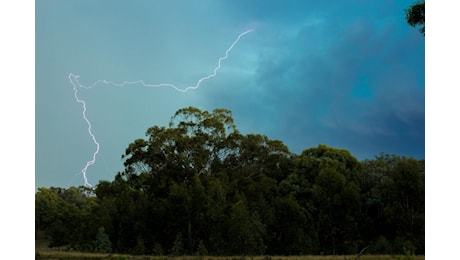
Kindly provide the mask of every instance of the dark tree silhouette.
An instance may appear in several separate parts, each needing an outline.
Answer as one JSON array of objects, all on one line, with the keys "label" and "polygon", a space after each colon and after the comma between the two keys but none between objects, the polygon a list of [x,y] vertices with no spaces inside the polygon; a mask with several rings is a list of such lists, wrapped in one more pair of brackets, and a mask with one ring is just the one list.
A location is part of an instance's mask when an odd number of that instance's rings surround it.
[{"label": "dark tree silhouette", "polygon": [[263,134],[240,134],[228,109],[216,109],[211,112],[189,107],[178,110],[171,120],[169,127],[153,126],[147,130],[145,139],[137,139],[129,144],[123,156],[125,170],[116,174],[113,181],[101,181],[96,185],[93,196],[88,196],[86,187],[55,188],[39,188],[35,196],[35,235],[40,244],[86,252],[167,255],[175,256],[188,254],[229,256],[330,254],[355,255],[357,260],[362,254],[425,254],[425,160],[383,153],[374,159],[358,161],[348,150],[330,147],[324,144],[306,149],[300,154],[292,153],[280,140],[272,140]]},{"label": "dark tree silhouette", "polygon": [[425,1],[417,1],[407,9],[405,10],[406,12],[406,20],[408,24],[414,27],[421,26],[419,30],[424,36],[425,34]]}]

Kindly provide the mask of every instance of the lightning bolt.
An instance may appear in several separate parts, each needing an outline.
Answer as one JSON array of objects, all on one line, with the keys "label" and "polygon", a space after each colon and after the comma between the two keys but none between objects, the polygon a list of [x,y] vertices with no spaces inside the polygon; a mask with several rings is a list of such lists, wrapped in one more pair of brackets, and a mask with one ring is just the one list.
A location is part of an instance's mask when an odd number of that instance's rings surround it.
[{"label": "lightning bolt", "polygon": [[[88,126],[88,132],[92,139],[94,144],[96,145],[96,149],[93,155],[91,160],[89,160],[81,171],[84,181],[84,185],[87,187],[92,187],[92,186],[88,181],[86,174],[88,167],[92,165],[96,162],[96,155],[99,153],[100,145],[97,140],[95,136],[92,132],[92,127],[91,123],[87,117],[86,114],[87,109],[86,104],[86,102],[78,97],[78,90],[77,88],[78,80],[77,80],[79,76],[76,76],[70,73],[69,78],[69,79],[72,85],[73,85],[74,95],[75,98],[78,103],[82,104],[83,111],[82,112],[83,119],[85,120]],[[76,83],[73,82],[75,81]]]},{"label": "lightning bolt", "polygon": [[96,145],[96,149],[93,154],[92,159],[88,161],[81,171],[84,181],[84,186],[92,188],[92,185],[88,182],[87,175],[87,171],[89,167],[95,164],[97,154],[99,153],[100,145],[92,131],[92,126],[90,120],[87,118],[86,113],[87,109],[85,101],[79,98],[78,93],[78,88],[89,89],[93,88],[100,84],[110,85],[119,87],[123,87],[129,85],[137,85],[139,84],[144,87],[158,88],[161,87],[168,87],[172,88],[177,91],[184,93],[190,90],[195,90],[199,88],[204,81],[208,80],[217,76],[217,73],[221,68],[222,61],[226,60],[234,47],[240,40],[243,36],[254,31],[254,29],[250,29],[239,34],[235,40],[225,52],[225,55],[219,58],[217,64],[212,73],[206,76],[199,79],[194,85],[183,88],[178,87],[174,84],[166,83],[154,84],[146,83],[142,80],[132,81],[125,81],[121,83],[105,80],[98,80],[89,86],[84,86],[78,81],[79,75],[75,75],[72,73],[69,74],[69,80],[73,87],[74,95],[76,101],[82,105],[82,116],[88,126],[88,133],[92,139],[94,144]]}]

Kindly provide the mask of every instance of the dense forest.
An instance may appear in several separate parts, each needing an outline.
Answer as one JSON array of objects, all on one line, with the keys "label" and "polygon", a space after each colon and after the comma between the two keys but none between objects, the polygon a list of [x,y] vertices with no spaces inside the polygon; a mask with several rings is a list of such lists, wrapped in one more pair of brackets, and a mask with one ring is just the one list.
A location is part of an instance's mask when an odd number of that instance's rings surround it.
[{"label": "dense forest", "polygon": [[282,142],[260,134],[242,134],[236,129],[230,110],[216,109],[212,113],[192,107],[177,110],[168,127],[153,126],[146,131],[146,139],[137,139],[128,146],[122,157],[125,168],[110,181],[100,181],[95,187],[39,188],[35,195],[35,238],[49,241],[49,247],[65,247],[82,251],[164,255],[251,255],[356,254],[363,250],[368,254],[397,254],[401,253],[424,254],[425,235],[425,162],[414,158],[383,153],[374,158],[359,161],[347,150],[334,148],[321,144],[314,148],[305,149],[301,154],[292,153]]}]

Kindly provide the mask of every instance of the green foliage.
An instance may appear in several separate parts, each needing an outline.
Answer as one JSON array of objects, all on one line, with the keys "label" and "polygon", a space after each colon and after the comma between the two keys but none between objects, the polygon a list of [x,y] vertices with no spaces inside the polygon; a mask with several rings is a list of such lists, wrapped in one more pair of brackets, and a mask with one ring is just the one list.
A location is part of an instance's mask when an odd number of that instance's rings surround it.
[{"label": "green foliage", "polygon": [[180,233],[178,233],[174,242],[171,249],[171,255],[175,256],[184,255],[185,253],[183,242],[182,234]]},{"label": "green foliage", "polygon": [[386,237],[380,236],[376,241],[373,247],[370,251],[377,254],[388,254],[392,252],[391,250],[391,246],[390,242],[385,238]]},{"label": "green foliage", "polygon": [[232,206],[230,216],[230,223],[228,233],[228,242],[231,252],[241,255],[260,255],[264,253],[265,249],[263,240],[264,236],[265,228],[260,219],[257,213],[250,212],[244,200],[239,200]]},{"label": "green foliage", "polygon": [[40,188],[35,195],[35,208],[36,236],[49,240],[52,246],[63,246],[84,251],[159,255],[170,254],[176,256],[187,254],[240,256],[244,255],[357,254],[359,250],[371,245],[366,253],[402,254],[409,250],[411,254],[424,254],[424,161],[394,155],[382,154],[374,159],[360,162],[346,150],[321,145],[306,149],[299,155],[291,153],[283,143],[259,134],[243,135],[238,131],[228,110],[216,109],[212,113],[191,107],[179,110],[172,118],[168,128],[155,126],[147,130],[145,139],[138,139],[130,144],[123,155],[125,169],[115,175],[113,181],[100,181],[93,192],[96,196],[85,196],[89,192],[81,187],[59,188]]},{"label": "green foliage", "polygon": [[87,227],[85,223],[91,223],[87,221],[91,213],[91,209],[95,206],[93,198],[87,198],[81,189],[73,187],[66,189],[50,187],[52,188],[40,188],[35,197],[36,203],[36,209],[35,213],[36,227],[37,231],[43,230],[50,241],[50,247],[58,247],[66,245],[72,248],[83,249],[88,249],[92,248],[92,242],[97,232],[95,229],[88,232],[84,232]]},{"label": "green foliage", "polygon": [[207,256],[209,254],[207,249],[205,245],[203,240],[200,240],[199,245],[198,243],[197,254],[199,256]]},{"label": "green foliage", "polygon": [[164,254],[163,251],[161,244],[160,244],[156,242],[155,242],[152,250],[152,254],[158,256],[162,256]]},{"label": "green foliage", "polygon": [[104,253],[110,253],[112,250],[112,244],[108,236],[105,232],[105,230],[102,226],[100,229],[99,227],[98,233],[96,236],[96,238],[94,244],[94,250],[95,252]]},{"label": "green foliage", "polygon": [[133,249],[133,254],[137,255],[141,255],[145,253],[146,247],[145,249],[145,244],[144,240],[140,237],[138,237],[136,241],[136,244],[134,248]]},{"label": "green foliage", "polygon": [[414,27],[420,27],[419,30],[424,36],[425,34],[425,0],[421,0],[417,1],[413,4],[407,9],[405,10],[406,14],[406,20],[408,24]]}]

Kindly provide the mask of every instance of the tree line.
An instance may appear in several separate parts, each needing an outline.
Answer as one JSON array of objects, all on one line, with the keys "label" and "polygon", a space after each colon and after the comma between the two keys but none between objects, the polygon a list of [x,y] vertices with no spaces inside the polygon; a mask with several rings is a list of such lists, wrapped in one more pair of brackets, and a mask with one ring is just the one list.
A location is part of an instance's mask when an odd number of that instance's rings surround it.
[{"label": "tree line", "polygon": [[382,153],[374,158],[358,161],[348,150],[333,148],[323,144],[305,150],[300,154],[293,153],[280,141],[258,134],[241,134],[236,127],[230,110],[219,109],[209,112],[190,107],[178,110],[172,118],[168,127],[153,126],[147,130],[145,139],[137,139],[129,145],[123,155],[125,169],[115,175],[112,181],[101,180],[95,187],[39,188],[35,195],[35,238],[49,240],[49,247],[65,246],[82,251],[164,255],[251,255],[356,254],[364,249],[367,254],[396,254],[401,253],[424,254],[424,185],[424,160]]}]

